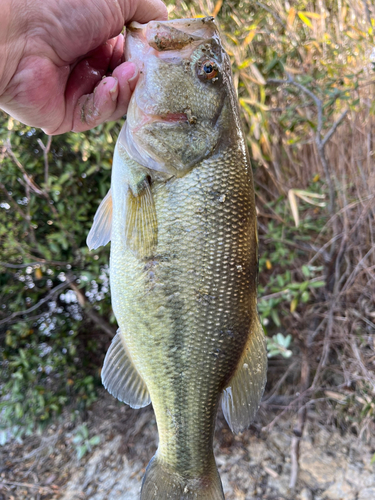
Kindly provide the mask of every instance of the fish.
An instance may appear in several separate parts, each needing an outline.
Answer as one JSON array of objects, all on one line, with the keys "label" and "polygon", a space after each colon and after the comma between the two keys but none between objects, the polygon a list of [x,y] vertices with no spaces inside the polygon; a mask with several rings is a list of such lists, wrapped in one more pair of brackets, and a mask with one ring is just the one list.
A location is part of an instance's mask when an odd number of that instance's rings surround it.
[{"label": "fish", "polygon": [[232,77],[231,65],[213,17],[164,21],[152,21],[144,25],[134,22],[127,27],[125,58],[138,66],[139,77],[115,148],[110,191],[100,204],[87,240],[90,250],[111,242],[110,261],[110,278],[112,305],[119,328],[106,355],[102,371],[102,383],[113,396],[134,408],[140,408],[152,403],[158,428],[159,445],[145,472],[140,493],[141,500],[224,500],[224,494],[213,452],[215,421],[219,404],[232,431],[237,434],[249,427],[259,407],[266,381],[267,360],[264,334],[257,311],[258,248],[256,212],[252,172]]}]

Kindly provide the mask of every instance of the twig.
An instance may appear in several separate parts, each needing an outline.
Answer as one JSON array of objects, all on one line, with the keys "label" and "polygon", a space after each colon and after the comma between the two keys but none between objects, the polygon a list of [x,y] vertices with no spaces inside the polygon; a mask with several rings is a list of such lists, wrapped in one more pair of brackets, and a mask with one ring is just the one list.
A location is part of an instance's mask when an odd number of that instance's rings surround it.
[{"label": "twig", "polygon": [[266,398],[263,401],[263,403],[267,403],[274,395],[278,390],[286,379],[290,372],[294,369],[297,364],[297,361],[295,361],[289,365],[287,369],[283,375],[277,382],[270,392],[268,393]]},{"label": "twig", "polygon": [[12,463],[18,463],[25,462],[32,458],[40,452],[47,448],[53,449],[53,448],[56,444],[61,434],[61,426],[59,426],[59,428],[54,435],[47,437],[43,437],[41,438],[39,446],[27,454],[18,459],[14,459],[13,458]]},{"label": "twig", "polygon": [[14,486],[18,486],[27,488],[48,490],[49,491],[53,491],[53,489],[47,486],[45,486],[34,484],[28,483],[24,483],[13,481],[9,481],[1,479],[0,481],[0,485],[2,484]]},{"label": "twig", "polygon": [[[298,421],[296,426],[293,430],[293,434],[291,446],[291,474],[289,486],[293,490],[296,486],[299,468],[299,461],[300,441],[303,435],[306,419],[306,405],[301,405],[298,414]],[[309,362],[310,350],[307,346],[303,351],[301,370],[301,388],[304,393],[309,386],[310,372],[310,366]]]},{"label": "twig", "polygon": [[93,310],[93,308],[87,301],[84,296],[74,282],[70,282],[70,288],[75,292],[78,301],[85,313],[95,324],[112,338],[116,332],[107,321]]},{"label": "twig", "polygon": [[[44,312],[40,313],[33,316],[28,316],[27,320],[30,324],[31,323],[41,318],[45,318],[48,313]],[[12,320],[9,320],[7,324],[7,325],[11,325],[16,323],[20,320],[16,318]],[[0,333],[0,339],[2,339],[6,337],[6,331],[3,330],[3,331],[4,332]]]},{"label": "twig", "polygon": [[74,277],[69,278],[64,282],[52,289],[45,297],[29,308],[22,311],[17,311],[0,321],[0,326],[7,323],[12,320],[16,317],[24,315],[29,313],[37,309],[49,300],[60,291],[68,287],[74,278]]},{"label": "twig", "polygon": [[41,265],[49,265],[68,266],[68,265],[72,266],[73,264],[68,262],[58,261],[49,261],[42,259],[41,260],[34,262],[19,264],[14,264],[2,262],[0,262],[0,267],[3,267],[13,269],[19,269],[26,268],[30,266],[33,267],[37,267]]},{"label": "twig", "polygon": [[266,5],[261,2],[257,1],[256,4],[271,14],[277,22],[282,25],[285,30],[286,26],[286,25],[278,15],[271,9]]},{"label": "twig", "polygon": [[366,15],[367,21],[370,27],[372,28],[371,16],[367,1],[368,0],[362,0],[363,2],[364,7]]},{"label": "twig", "polygon": [[46,147],[43,142],[38,137],[37,141],[41,148],[43,152],[45,169],[44,168],[45,189],[47,192],[48,190],[48,186],[49,168],[48,153],[49,153],[52,141],[52,137],[50,134],[48,137]]},{"label": "twig", "polygon": [[298,243],[281,238],[270,238],[266,235],[262,235],[258,238],[264,240],[265,243],[279,242],[285,245],[293,247],[301,250],[306,252],[317,251],[320,249],[316,246],[312,245],[311,243],[299,242]]},{"label": "twig", "polygon": [[322,141],[322,146],[324,147],[328,141],[329,141],[335,132],[338,127],[348,114],[348,110],[345,110],[340,116],[334,123],[331,128],[327,133]]},{"label": "twig", "polygon": [[333,310],[338,298],[335,298],[331,304],[330,309],[328,315],[328,324],[326,328],[322,355],[314,377],[313,381],[311,385],[311,389],[315,389],[315,386],[319,378],[321,370],[326,364],[326,363],[330,348],[332,331],[333,321]]},{"label": "twig", "polygon": [[294,399],[284,408],[282,412],[275,417],[269,424],[262,428],[262,431],[271,431],[274,426],[277,422],[284,414],[292,409],[294,405],[314,390],[316,390],[311,387],[308,389],[303,393],[302,393]]},{"label": "twig", "polygon": [[347,290],[347,289],[354,279],[360,267],[363,266],[364,261],[368,258],[375,249],[373,245],[368,251],[363,258],[359,261],[347,280],[341,292],[342,293]]},{"label": "twig", "polygon": [[44,192],[33,180],[27,173],[25,169],[14,153],[12,149],[12,146],[9,138],[8,138],[6,143],[6,147],[8,155],[12,158],[14,162],[21,171],[23,175],[23,177],[26,183],[32,191],[36,194],[41,196],[45,196]]},{"label": "twig", "polygon": [[[282,218],[279,214],[277,214],[275,210],[272,209],[272,207],[269,207],[270,209],[273,213],[273,218],[277,219],[280,223],[285,225],[287,224]],[[258,197],[263,204],[264,205],[268,204],[267,203],[266,201],[258,191],[255,191],[256,196]],[[262,214],[263,216],[267,216],[266,214]]]},{"label": "twig", "polygon": [[[24,167],[13,152],[9,134],[6,144],[6,150],[8,154],[13,160],[17,166],[21,171],[23,175],[24,180],[26,184],[25,189],[30,188],[34,193],[43,197],[48,201],[49,207],[56,219],[56,220],[60,221],[60,216],[58,212],[51,199],[47,189],[43,190],[39,187],[27,173]],[[73,250],[77,250],[77,245],[75,240],[71,233],[65,229],[64,225],[61,225],[61,230],[66,236],[68,240],[72,246]],[[44,146],[46,155],[44,160],[48,162],[48,152],[50,147],[52,139],[48,141],[46,146]],[[33,228],[29,221],[30,229],[33,233]],[[26,218],[27,221],[27,215]]]},{"label": "twig", "polygon": [[336,234],[336,235],[323,245],[317,252],[310,260],[307,264],[307,266],[309,266],[313,264],[320,254],[322,254],[325,262],[329,262],[329,259],[326,257],[329,257],[325,251],[325,249],[331,245],[333,245],[338,239],[342,237],[342,234]]},{"label": "twig", "polygon": [[362,372],[366,380],[372,385],[373,393],[375,393],[375,382],[369,371],[368,371],[363,362],[359,352],[358,347],[355,341],[355,340],[354,336],[351,341],[351,347],[354,354],[358,362]]},{"label": "twig", "polygon": [[83,310],[87,316],[103,331],[112,338],[116,335],[116,330],[109,325],[111,324],[108,323],[98,314],[91,308],[87,308]]},{"label": "twig", "polygon": [[371,321],[356,310],[354,309],[350,309],[350,312],[363,321],[369,326],[373,329],[375,330],[375,323],[371,322]]},{"label": "twig", "polygon": [[259,296],[259,301],[264,300],[268,300],[281,297],[285,294],[291,291],[289,289],[285,289],[278,292],[275,292],[275,293],[260,297]]},{"label": "twig", "polygon": [[315,135],[315,141],[319,158],[324,170],[329,189],[330,202],[329,203],[329,211],[332,216],[335,211],[335,191],[332,179],[332,168],[327,158],[325,151],[325,147],[328,142],[336,131],[338,127],[343,121],[348,113],[346,109],[335,122],[327,133],[322,138],[323,126],[323,101],[305,86],[294,79],[291,74],[286,73],[287,77],[286,79],[270,79],[265,83],[272,84],[291,84],[300,90],[314,101],[317,112],[317,127]]}]

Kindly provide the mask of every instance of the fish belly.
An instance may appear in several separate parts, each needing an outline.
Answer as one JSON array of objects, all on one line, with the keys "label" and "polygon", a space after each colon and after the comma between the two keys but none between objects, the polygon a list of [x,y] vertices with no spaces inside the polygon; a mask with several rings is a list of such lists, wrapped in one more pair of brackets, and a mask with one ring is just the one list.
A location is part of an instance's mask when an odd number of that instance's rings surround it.
[{"label": "fish belly", "polygon": [[186,477],[201,475],[212,461],[212,445],[215,417],[220,396],[238,366],[256,316],[257,249],[254,195],[251,173],[245,157],[237,150],[230,150],[201,163],[183,177],[151,185],[156,209],[158,230],[158,243],[153,256],[140,261],[124,245],[123,231],[124,227],[116,191],[121,192],[120,188],[112,183],[114,198],[111,256],[111,288],[113,308],[128,350],[139,373],[147,385],[156,416],[160,440],[158,457]]}]

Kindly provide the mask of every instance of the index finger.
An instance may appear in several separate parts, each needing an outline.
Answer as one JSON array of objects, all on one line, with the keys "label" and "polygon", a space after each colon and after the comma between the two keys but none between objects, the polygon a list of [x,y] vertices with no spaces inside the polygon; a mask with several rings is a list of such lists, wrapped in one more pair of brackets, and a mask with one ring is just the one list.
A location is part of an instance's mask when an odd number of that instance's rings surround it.
[{"label": "index finger", "polygon": [[164,3],[160,0],[138,0],[133,3],[129,17],[126,17],[126,24],[130,23],[131,21],[135,21],[143,24],[153,20],[168,20],[168,12],[166,7]]}]

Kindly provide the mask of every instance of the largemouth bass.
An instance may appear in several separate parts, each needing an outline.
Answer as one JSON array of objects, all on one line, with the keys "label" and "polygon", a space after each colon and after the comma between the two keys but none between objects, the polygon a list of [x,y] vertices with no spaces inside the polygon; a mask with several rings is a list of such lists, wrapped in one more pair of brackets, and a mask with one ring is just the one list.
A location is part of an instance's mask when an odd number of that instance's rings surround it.
[{"label": "largemouth bass", "polygon": [[252,174],[240,120],[229,59],[224,50],[213,18],[130,24],[127,31],[126,58],[138,64],[140,76],[129,106],[127,119],[118,139],[114,155],[111,190],[100,205],[88,238],[89,247],[96,248],[111,240],[110,274],[113,309],[120,328],[106,356],[102,372],[103,385],[117,398],[135,408],[140,408],[152,402],[158,426],[159,446],[145,473],[141,493],[141,500],[223,500],[224,496],[213,453],[213,438],[216,414],[220,400],[226,420],[233,432],[240,432],[249,426],[259,406],[266,379],[266,352],[263,332],[256,310],[257,284],[257,228]]}]

